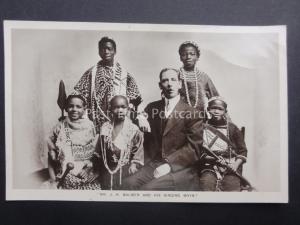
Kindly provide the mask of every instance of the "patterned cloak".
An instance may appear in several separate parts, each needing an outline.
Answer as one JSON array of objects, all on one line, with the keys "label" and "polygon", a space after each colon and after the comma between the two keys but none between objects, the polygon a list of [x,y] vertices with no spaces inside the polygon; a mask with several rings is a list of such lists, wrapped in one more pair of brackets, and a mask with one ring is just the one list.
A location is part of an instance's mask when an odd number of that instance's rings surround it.
[{"label": "patterned cloak", "polygon": [[83,96],[87,101],[87,109],[88,116],[94,123],[97,133],[99,133],[101,125],[105,122],[109,120],[108,112],[109,104],[110,100],[116,95],[124,95],[128,98],[130,103],[136,108],[142,101],[141,95],[135,80],[129,73],[125,71],[123,67],[116,61],[112,67],[104,65],[102,61],[99,61],[96,66],[93,67],[86,71],[81,78],[74,88],[75,92],[72,94],[79,94]]}]

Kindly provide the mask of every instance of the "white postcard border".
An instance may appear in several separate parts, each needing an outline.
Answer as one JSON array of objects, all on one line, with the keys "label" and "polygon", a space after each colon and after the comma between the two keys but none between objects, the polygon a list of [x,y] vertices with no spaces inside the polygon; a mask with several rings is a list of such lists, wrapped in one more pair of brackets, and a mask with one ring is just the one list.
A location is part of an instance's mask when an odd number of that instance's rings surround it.
[{"label": "white postcard border", "polygon": [[[215,26],[181,25],[149,24],[102,23],[61,22],[12,21],[4,21],[4,40],[5,62],[5,129],[6,151],[6,200],[43,200],[74,201],[78,200],[83,201],[103,201],[158,202],[239,202],[249,203],[254,202],[284,203],[288,203],[288,147],[287,84],[286,26],[265,26],[263,30],[262,27],[240,26]],[[279,43],[282,43],[279,50],[280,82],[280,112],[281,132],[280,161],[281,165],[280,182],[281,192],[236,192],[232,193],[216,192],[194,192],[132,191],[100,191],[41,190],[13,189],[12,182],[13,167],[12,148],[12,100],[11,77],[12,72],[11,51],[11,33],[12,29],[34,29],[77,30],[90,30],[145,31],[162,32],[193,32],[234,33],[279,33]]]}]

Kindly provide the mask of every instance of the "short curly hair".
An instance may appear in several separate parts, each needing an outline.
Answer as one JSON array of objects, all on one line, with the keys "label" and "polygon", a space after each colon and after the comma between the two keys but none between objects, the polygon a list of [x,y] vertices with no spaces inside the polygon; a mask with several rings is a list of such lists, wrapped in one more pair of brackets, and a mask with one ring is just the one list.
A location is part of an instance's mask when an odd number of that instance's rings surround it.
[{"label": "short curly hair", "polygon": [[117,50],[116,47],[116,43],[113,39],[106,36],[104,37],[103,37],[99,40],[98,45],[98,50],[99,50],[103,47],[105,43],[110,42],[113,46],[115,51]]},{"label": "short curly hair", "polygon": [[185,41],[187,42],[182,43],[179,48],[179,55],[182,55],[182,51],[183,52],[185,47],[193,47],[196,51],[197,56],[200,57],[200,50],[198,46],[195,42],[189,41]]},{"label": "short curly hair", "polygon": [[65,102],[65,108],[66,110],[68,106],[70,101],[72,100],[70,99],[76,98],[81,99],[83,103],[84,108],[85,107],[87,106],[87,102],[85,98],[81,95],[73,94],[72,94],[68,96]]},{"label": "short curly hair", "polygon": [[124,100],[127,106],[129,105],[129,101],[127,97],[123,95],[116,95],[110,100],[109,104],[109,108],[112,109],[113,108],[113,104],[116,100],[117,99],[121,98],[122,99]]},{"label": "short curly hair", "polygon": [[208,108],[212,106],[217,102],[221,103],[226,110],[227,108],[227,103],[223,97],[219,96],[215,96],[211,97],[208,101]]}]

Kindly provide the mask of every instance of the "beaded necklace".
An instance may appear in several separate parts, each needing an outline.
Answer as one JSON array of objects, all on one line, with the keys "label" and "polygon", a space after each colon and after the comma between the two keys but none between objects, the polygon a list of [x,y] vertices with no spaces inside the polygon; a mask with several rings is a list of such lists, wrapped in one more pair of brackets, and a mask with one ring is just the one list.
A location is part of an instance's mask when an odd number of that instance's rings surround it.
[{"label": "beaded necklace", "polygon": [[[197,68],[195,69],[191,72],[190,73],[184,70],[184,68],[181,68],[180,71],[183,77],[182,77],[184,82],[186,98],[187,99],[187,103],[194,108],[196,108],[198,103],[199,93],[198,81],[197,76],[198,72]],[[195,97],[195,102],[194,106],[192,106],[190,98],[190,96],[187,83],[187,75],[186,73],[192,74],[195,81],[195,86],[196,90]]]},{"label": "beaded necklace", "polygon": [[[71,133],[69,125],[68,125],[67,121],[64,121],[63,123],[65,134],[66,139],[65,141],[67,146],[70,146],[72,154],[73,158],[74,156],[74,161],[79,161],[86,160],[91,158],[94,150],[93,149],[93,139],[89,140],[85,145],[77,144],[75,144],[72,142],[70,133]],[[78,151],[82,152],[85,154],[78,155]]]},{"label": "beaded necklace", "polygon": [[[110,148],[111,150],[114,148],[112,138],[112,133],[114,125],[113,123],[112,126],[109,126],[108,136],[103,136],[103,140],[102,138],[100,142],[101,146],[101,151],[103,158],[104,165],[107,170],[110,174],[111,177],[110,182],[110,188],[112,191],[113,185],[113,175],[120,171],[119,182],[120,186],[122,183],[122,167],[126,164],[126,160],[129,156],[130,155],[130,151],[132,147],[130,143],[128,144],[126,149],[121,148],[120,154],[120,158],[118,159],[117,166],[113,170],[109,167],[107,159],[107,152]],[[126,137],[123,137],[127,140],[129,140],[130,136],[130,132],[127,132]],[[107,149],[105,143],[108,143],[109,149]]]}]

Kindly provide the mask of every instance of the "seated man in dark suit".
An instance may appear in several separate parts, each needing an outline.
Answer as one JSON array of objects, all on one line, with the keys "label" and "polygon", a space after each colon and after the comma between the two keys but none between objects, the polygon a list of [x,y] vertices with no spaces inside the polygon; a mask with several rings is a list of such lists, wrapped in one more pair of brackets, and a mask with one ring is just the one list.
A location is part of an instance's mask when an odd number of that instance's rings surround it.
[{"label": "seated man in dark suit", "polygon": [[185,191],[192,190],[198,190],[199,180],[194,166],[202,152],[203,129],[202,124],[202,119],[199,112],[196,111],[182,100],[180,98],[179,91],[181,87],[181,82],[178,70],[167,68],[161,71],[159,86],[162,91],[164,99],[150,103],[145,109],[151,129],[151,133],[147,135],[145,150],[148,154],[149,159],[147,164],[136,173],[123,181],[122,189],[137,190],[181,190]]}]

